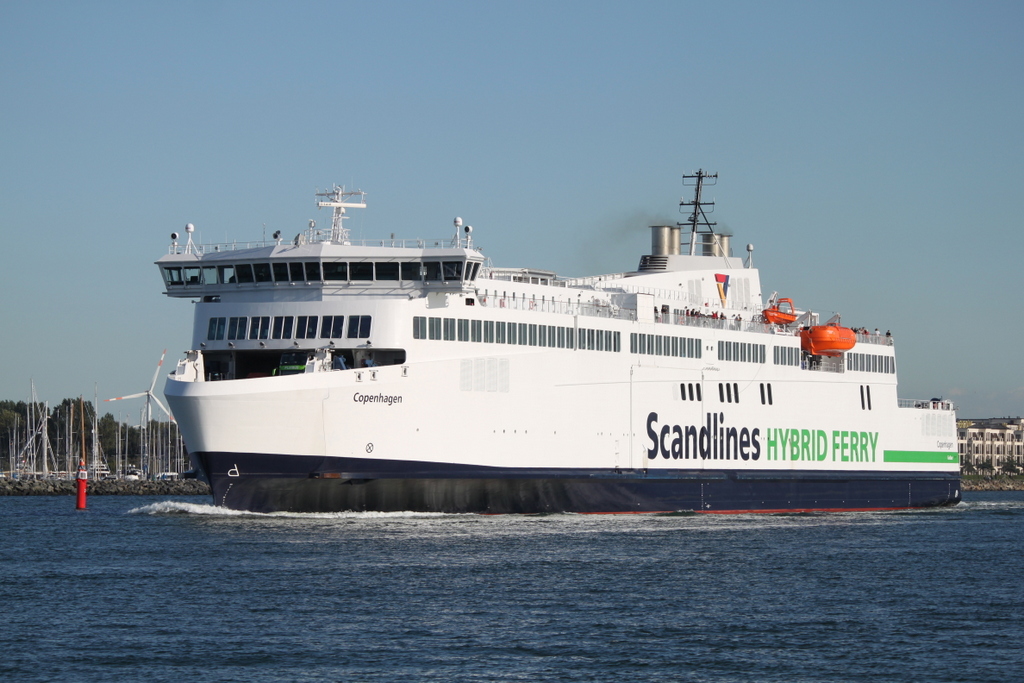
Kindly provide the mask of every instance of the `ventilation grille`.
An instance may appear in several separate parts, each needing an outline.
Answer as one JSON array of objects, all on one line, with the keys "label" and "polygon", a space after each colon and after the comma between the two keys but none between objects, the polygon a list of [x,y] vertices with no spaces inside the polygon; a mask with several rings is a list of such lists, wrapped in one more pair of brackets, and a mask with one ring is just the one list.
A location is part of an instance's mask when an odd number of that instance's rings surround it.
[{"label": "ventilation grille", "polygon": [[641,257],[638,271],[663,271],[667,269],[668,260],[667,256],[657,255],[645,255]]}]

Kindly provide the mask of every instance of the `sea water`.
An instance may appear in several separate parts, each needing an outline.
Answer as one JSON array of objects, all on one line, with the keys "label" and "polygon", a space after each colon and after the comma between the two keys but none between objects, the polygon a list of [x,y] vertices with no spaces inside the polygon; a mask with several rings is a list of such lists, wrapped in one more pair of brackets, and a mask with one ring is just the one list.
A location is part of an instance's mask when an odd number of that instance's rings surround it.
[{"label": "sea water", "polygon": [[91,497],[88,511],[76,511],[70,497],[0,497],[0,681],[1016,681],[1024,678],[1024,493],[968,493],[956,508],[909,512],[745,515],[502,516],[407,514],[248,514],[211,507],[208,498]]}]

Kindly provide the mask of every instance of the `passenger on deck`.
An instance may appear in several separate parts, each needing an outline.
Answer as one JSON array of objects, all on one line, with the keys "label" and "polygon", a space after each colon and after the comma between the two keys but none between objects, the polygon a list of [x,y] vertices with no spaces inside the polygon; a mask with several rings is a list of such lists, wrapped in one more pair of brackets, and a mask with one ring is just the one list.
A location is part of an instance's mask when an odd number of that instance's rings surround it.
[{"label": "passenger on deck", "polygon": [[349,369],[345,360],[344,356],[339,354],[339,355],[334,356],[332,364],[332,370],[345,370]]}]

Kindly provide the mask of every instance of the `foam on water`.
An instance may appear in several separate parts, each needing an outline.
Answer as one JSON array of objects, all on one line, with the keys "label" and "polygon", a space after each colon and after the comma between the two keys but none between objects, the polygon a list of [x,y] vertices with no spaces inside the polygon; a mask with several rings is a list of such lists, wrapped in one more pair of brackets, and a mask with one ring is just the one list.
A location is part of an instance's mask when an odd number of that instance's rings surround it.
[{"label": "foam on water", "polygon": [[350,512],[314,513],[284,512],[263,513],[235,510],[218,506],[175,501],[163,501],[128,510],[127,514],[172,515],[191,515],[233,517],[316,519],[395,519],[418,518],[464,517],[469,515],[455,515],[447,513],[415,512],[411,511],[391,512]]}]

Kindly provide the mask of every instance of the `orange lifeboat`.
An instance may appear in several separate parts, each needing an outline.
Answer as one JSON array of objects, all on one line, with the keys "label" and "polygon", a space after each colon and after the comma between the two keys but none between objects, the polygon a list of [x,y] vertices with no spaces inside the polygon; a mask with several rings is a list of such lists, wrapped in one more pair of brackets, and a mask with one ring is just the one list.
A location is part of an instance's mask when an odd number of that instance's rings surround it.
[{"label": "orange lifeboat", "polygon": [[763,310],[763,316],[770,324],[787,325],[795,322],[798,317],[794,308],[791,298],[781,298],[771,306]]},{"label": "orange lifeboat", "polygon": [[841,326],[836,323],[830,323],[825,325],[803,328],[799,331],[803,350],[812,355],[820,355],[836,357],[840,356],[842,352],[852,349],[856,343],[856,336],[853,330]]}]

